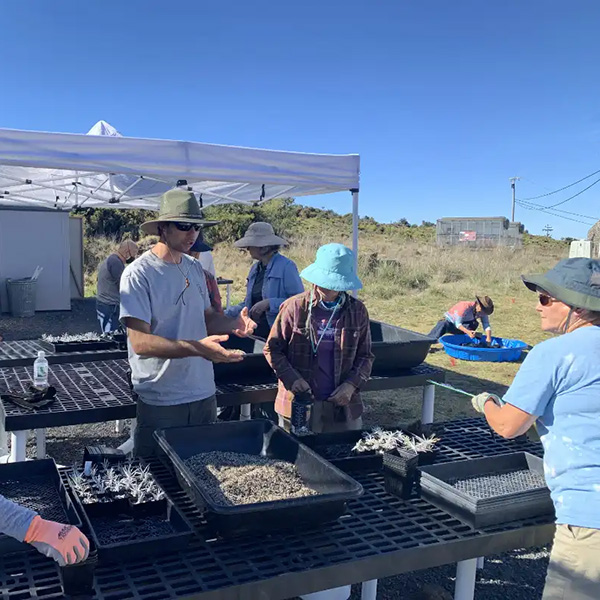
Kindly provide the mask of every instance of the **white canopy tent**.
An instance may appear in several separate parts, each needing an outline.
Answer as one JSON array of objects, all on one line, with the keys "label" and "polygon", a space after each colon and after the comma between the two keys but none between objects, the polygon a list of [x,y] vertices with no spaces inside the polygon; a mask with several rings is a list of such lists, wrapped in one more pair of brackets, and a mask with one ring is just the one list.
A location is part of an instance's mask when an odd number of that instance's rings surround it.
[{"label": "white canopy tent", "polygon": [[311,154],[217,145],[203,143],[123,137],[106,122],[100,121],[86,134],[69,134],[0,129],[0,204],[16,208],[47,207],[63,210],[79,207],[99,207],[157,209],[160,195],[183,180],[202,198],[203,205],[237,202],[250,204],[284,196],[305,196],[350,190],[353,198],[353,249],[358,252],[358,217],[359,155]]}]

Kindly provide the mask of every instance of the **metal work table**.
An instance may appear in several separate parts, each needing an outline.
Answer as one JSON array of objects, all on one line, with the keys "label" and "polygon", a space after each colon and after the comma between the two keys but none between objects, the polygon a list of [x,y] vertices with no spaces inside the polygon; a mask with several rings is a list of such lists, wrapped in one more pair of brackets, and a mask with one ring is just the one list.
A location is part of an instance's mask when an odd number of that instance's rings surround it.
[{"label": "metal work table", "polygon": [[[11,461],[25,460],[27,430],[135,418],[136,406],[130,391],[127,360],[120,359],[88,362],[84,363],[52,364],[49,369],[49,384],[57,389],[56,401],[45,408],[30,412],[5,401],[6,421],[6,430],[12,432]],[[427,380],[444,381],[445,375],[443,371],[424,364],[412,369],[398,372],[389,376],[372,378],[365,387],[365,391],[424,386],[424,399],[423,422],[432,422],[433,416],[434,385],[427,384]],[[271,382],[253,383],[219,384],[217,388],[217,401],[220,406],[245,405],[274,401],[277,390],[275,378]],[[0,390],[24,391],[32,382],[31,368],[21,367],[0,367]],[[40,435],[38,447],[38,458],[44,455],[45,439]]]},{"label": "metal work table", "polygon": [[35,340],[22,340],[18,341],[6,341],[0,342],[0,367],[10,367],[27,366],[32,367],[34,361],[37,357],[39,351],[44,351],[49,364],[58,364],[127,358],[127,350],[107,350],[65,353],[53,353],[44,347]]},{"label": "metal work table", "polygon": [[[252,599],[277,600],[352,583],[371,582],[379,578],[460,561],[459,566],[472,565],[477,557],[524,547],[544,545],[551,540],[554,528],[548,517],[528,519],[478,530],[416,495],[407,502],[387,493],[381,473],[361,473],[353,476],[365,487],[363,496],[349,503],[349,512],[337,521],[314,530],[299,530],[257,538],[249,536],[228,540],[215,539],[200,515],[180,488],[170,468],[157,461],[152,466],[155,476],[194,525],[196,535],[188,548],[175,555],[116,564],[102,564],[96,572],[95,598],[102,600],[166,600],[172,598],[208,600]],[[3,600],[18,600],[31,597],[46,600],[62,597],[58,569],[53,562],[33,551],[0,558],[0,590]],[[520,450],[541,454],[541,445],[526,441],[507,441],[491,435],[483,419],[476,418],[447,422],[440,447],[440,461],[461,458],[487,456]],[[374,598],[373,586],[363,586],[363,597]],[[457,578],[457,598],[470,597],[459,594],[461,574]]]}]

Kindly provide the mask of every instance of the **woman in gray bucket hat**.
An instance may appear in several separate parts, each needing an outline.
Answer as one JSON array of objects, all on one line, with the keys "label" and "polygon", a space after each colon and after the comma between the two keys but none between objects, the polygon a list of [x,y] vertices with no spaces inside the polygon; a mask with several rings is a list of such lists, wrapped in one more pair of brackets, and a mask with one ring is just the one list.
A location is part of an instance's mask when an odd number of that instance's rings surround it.
[{"label": "woman in gray bucket hat", "polygon": [[509,389],[502,399],[486,392],[473,398],[473,408],[484,414],[491,427],[503,437],[512,438],[524,433],[535,423],[544,448],[544,473],[554,503],[557,523],[543,600],[597,600],[600,596],[600,261],[586,258],[572,258],[561,261],[546,274],[522,276],[525,286],[538,294],[537,311],[541,318],[542,330],[560,335],[535,346],[529,353]]},{"label": "woman in gray bucket hat", "polygon": [[228,310],[227,315],[236,316],[244,307],[248,308],[250,316],[257,324],[255,335],[266,338],[275,320],[280,306],[286,299],[303,292],[304,288],[300,278],[296,264],[290,259],[280,254],[280,248],[287,245],[287,241],[281,237],[276,235],[271,224],[264,222],[255,222],[249,226],[244,236],[233,244],[237,247],[246,250],[255,262],[250,269],[247,281],[246,296],[244,302]]}]

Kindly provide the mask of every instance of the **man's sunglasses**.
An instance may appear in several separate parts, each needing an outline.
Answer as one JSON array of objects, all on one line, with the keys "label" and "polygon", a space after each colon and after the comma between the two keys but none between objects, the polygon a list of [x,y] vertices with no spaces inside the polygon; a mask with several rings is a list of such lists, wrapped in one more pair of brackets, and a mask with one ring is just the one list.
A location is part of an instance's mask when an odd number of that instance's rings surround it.
[{"label": "man's sunglasses", "polygon": [[173,224],[179,231],[186,232],[190,231],[192,228],[196,231],[200,230],[202,226],[200,224],[194,223],[174,222]]},{"label": "man's sunglasses", "polygon": [[539,303],[544,307],[548,306],[553,303],[553,298],[545,294],[539,293],[538,295]]}]

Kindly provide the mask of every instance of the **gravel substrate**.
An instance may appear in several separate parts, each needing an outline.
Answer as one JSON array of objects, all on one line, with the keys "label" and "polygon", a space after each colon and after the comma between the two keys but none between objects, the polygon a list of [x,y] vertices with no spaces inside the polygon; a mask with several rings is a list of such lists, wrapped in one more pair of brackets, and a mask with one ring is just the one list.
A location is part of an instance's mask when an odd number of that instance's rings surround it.
[{"label": "gravel substrate", "polygon": [[544,477],[538,473],[526,469],[503,473],[484,475],[462,479],[451,479],[448,483],[461,492],[476,499],[490,498],[507,494],[528,491],[545,487],[546,485]]},{"label": "gravel substrate", "polygon": [[45,333],[53,335],[60,335],[66,332],[74,334],[96,331],[100,333],[99,323],[97,319],[95,305],[95,298],[88,298],[81,300],[71,300],[72,311],[51,311],[37,312],[33,317],[25,318],[12,317],[7,313],[0,313],[0,333],[6,341],[29,339],[38,339]]},{"label": "gravel substrate", "polygon": [[318,493],[306,486],[292,463],[261,456],[229,452],[209,452],[195,455],[185,460],[185,464],[192,473],[201,483],[203,488],[218,505],[232,506],[293,499],[315,495]]}]

